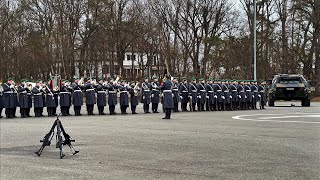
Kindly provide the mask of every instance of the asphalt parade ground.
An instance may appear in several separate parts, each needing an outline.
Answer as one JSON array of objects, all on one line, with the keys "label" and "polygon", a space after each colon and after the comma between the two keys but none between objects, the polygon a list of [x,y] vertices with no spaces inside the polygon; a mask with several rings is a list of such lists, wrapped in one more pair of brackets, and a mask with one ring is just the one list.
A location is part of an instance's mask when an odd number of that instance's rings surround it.
[{"label": "asphalt parade ground", "polygon": [[152,114],[143,114],[140,104],[137,115],[98,116],[64,117],[60,118],[67,133],[76,140],[72,145],[81,152],[73,157],[68,147],[64,147],[65,159],[59,159],[59,150],[55,148],[55,137],[52,141],[52,145],[44,149],[41,158],[34,154],[41,146],[40,140],[50,129],[55,119],[51,117],[20,119],[0,119],[1,133],[0,161],[1,165],[0,180],[37,179],[159,179],[298,179],[320,179],[320,103],[311,103],[311,107],[300,107],[300,103],[296,101],[295,106],[291,106],[292,102],[276,103],[277,107],[269,107],[265,110],[233,111],[221,112],[186,112],[172,113],[172,120],[163,120],[164,113]]}]

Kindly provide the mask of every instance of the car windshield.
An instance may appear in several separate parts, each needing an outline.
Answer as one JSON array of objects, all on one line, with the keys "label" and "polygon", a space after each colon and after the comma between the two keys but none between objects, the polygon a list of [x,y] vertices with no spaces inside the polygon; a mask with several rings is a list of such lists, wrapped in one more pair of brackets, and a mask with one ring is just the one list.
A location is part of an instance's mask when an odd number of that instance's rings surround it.
[{"label": "car windshield", "polygon": [[294,77],[282,77],[281,79],[280,77],[278,83],[289,84],[293,84],[302,83],[300,78],[298,77],[292,78]]}]

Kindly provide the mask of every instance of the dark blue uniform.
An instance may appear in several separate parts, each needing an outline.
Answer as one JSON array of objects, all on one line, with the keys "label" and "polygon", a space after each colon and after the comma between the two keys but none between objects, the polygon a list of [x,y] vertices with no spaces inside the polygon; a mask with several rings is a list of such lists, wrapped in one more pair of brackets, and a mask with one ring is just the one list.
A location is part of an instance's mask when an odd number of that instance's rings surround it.
[{"label": "dark blue uniform", "polygon": [[198,99],[198,89],[196,84],[194,83],[190,83],[189,88],[189,93],[191,100],[192,106],[191,104],[192,110],[192,111],[196,111],[196,107],[195,109]]},{"label": "dark blue uniform", "polygon": [[221,85],[223,97],[223,109],[225,110],[229,110],[230,108],[230,103],[231,101],[229,91],[227,84],[223,84]]},{"label": "dark blue uniform", "polygon": [[165,112],[165,117],[162,119],[170,119],[171,117],[171,109],[173,109],[173,99],[172,88],[172,84],[170,80],[166,79],[162,86],[161,85],[161,89],[163,93],[163,108]]},{"label": "dark blue uniform", "polygon": [[3,93],[2,95],[3,91],[2,93],[2,88],[1,86],[0,95],[0,118],[4,117],[2,115],[2,111],[4,107],[3,104]]},{"label": "dark blue uniform", "polygon": [[214,94],[214,90],[212,85],[214,84],[208,84],[206,85],[207,95],[206,110],[209,111],[209,110],[212,111],[214,110],[214,101],[215,103]]},{"label": "dark blue uniform", "polygon": [[80,84],[74,83],[71,85],[72,89],[72,103],[74,107],[75,115],[75,116],[79,116],[83,115],[81,113],[81,108],[83,104],[83,94],[82,89],[83,91],[83,86],[78,85]]},{"label": "dark blue uniform", "polygon": [[128,87],[125,85],[120,85],[119,89],[120,91],[120,106],[121,114],[127,114],[127,112],[126,111],[129,106],[129,100],[128,91]]},{"label": "dark blue uniform", "polygon": [[189,91],[188,84],[186,83],[181,83],[179,87],[179,91],[181,98],[181,107],[182,111],[188,111],[187,109],[187,105],[189,101]]},{"label": "dark blue uniform", "polygon": [[44,116],[42,114],[44,105],[43,98],[43,92],[41,88],[36,86],[36,87],[33,88],[31,92],[32,92],[34,101],[34,109],[35,117],[40,117]]},{"label": "dark blue uniform", "polygon": [[152,86],[151,97],[152,109],[153,113],[158,113],[158,105],[160,101],[160,86],[158,82],[152,82],[151,85]]},{"label": "dark blue uniform", "polygon": [[97,103],[99,114],[100,115],[105,115],[104,111],[104,107],[105,107],[107,103],[106,98],[106,87],[101,83],[99,83],[96,88],[97,92]]},{"label": "dark blue uniform", "polygon": [[257,109],[256,105],[258,100],[258,90],[257,86],[253,84],[250,88],[251,88],[252,99],[252,103],[251,108],[253,109]]},{"label": "dark blue uniform", "polygon": [[142,97],[140,98],[142,98],[141,102],[143,103],[143,108],[145,113],[150,113],[149,110],[149,105],[151,101],[151,84],[146,82],[145,81],[142,85],[141,92]]},{"label": "dark blue uniform", "polygon": [[232,97],[231,100],[231,110],[235,110],[237,109],[237,105],[239,100],[236,86],[234,84],[230,84],[228,87]]},{"label": "dark blue uniform", "polygon": [[222,101],[223,103],[222,94],[222,90],[220,84],[213,84],[214,91],[215,105],[215,109],[219,111],[223,110],[222,109]]},{"label": "dark blue uniform", "polygon": [[138,93],[139,89],[137,86],[135,90],[134,87],[135,86],[131,86],[130,90],[129,88],[130,98],[130,102],[132,114],[137,114],[136,111],[136,106],[137,106],[139,102],[138,101]]},{"label": "dark blue uniform", "polygon": [[243,88],[244,86],[246,101],[246,109],[249,109],[251,107],[252,97],[251,93],[251,89],[249,85],[244,85]]},{"label": "dark blue uniform", "polygon": [[258,87],[258,91],[259,99],[257,99],[261,102],[259,102],[260,106],[260,109],[264,109],[264,106],[266,102],[265,89],[263,85],[259,85]]},{"label": "dark blue uniform", "polygon": [[[18,88],[19,94],[19,104],[21,117],[24,118],[28,117],[28,109],[30,104],[30,100],[29,96],[31,96],[31,92],[28,87],[24,85],[20,85]],[[32,104],[32,99],[31,102]]]},{"label": "dark blue uniform", "polygon": [[45,90],[46,94],[46,98],[45,103],[46,101],[47,112],[49,117],[51,116],[55,116],[55,109],[57,105],[56,106],[56,101],[54,95],[54,93],[50,90],[47,88]]},{"label": "dark blue uniform", "polygon": [[68,116],[70,115],[69,111],[71,104],[71,94],[72,88],[65,85],[63,85],[61,86],[60,95],[60,104],[62,116]]},{"label": "dark blue uniform", "polygon": [[239,99],[239,109],[244,110],[246,107],[246,103],[245,92],[244,88],[242,84],[240,84],[237,86],[237,90]]},{"label": "dark blue uniform", "polygon": [[203,83],[199,83],[197,86],[198,92],[198,111],[202,111],[206,110],[204,108],[206,101],[206,90],[205,86],[207,86]]},{"label": "dark blue uniform", "polygon": [[115,111],[115,107],[117,104],[117,94],[118,86],[114,85],[113,83],[109,83],[108,88],[108,103],[109,107],[110,115],[114,115],[116,114]]},{"label": "dark blue uniform", "polygon": [[179,112],[178,106],[180,101],[179,87],[178,83],[173,83],[172,89],[173,97],[174,106],[173,111],[175,112]]},{"label": "dark blue uniform", "polygon": [[96,103],[96,97],[95,90],[95,86],[90,83],[86,83],[84,88],[86,97],[86,103],[88,115],[94,115],[93,110],[94,110],[94,106]]},{"label": "dark blue uniform", "polygon": [[16,108],[18,105],[18,101],[16,89],[12,87],[13,88],[9,87],[12,85],[8,83],[5,83],[2,85],[3,89],[3,105],[5,109],[6,107],[5,113],[7,118],[11,118],[15,117]]}]

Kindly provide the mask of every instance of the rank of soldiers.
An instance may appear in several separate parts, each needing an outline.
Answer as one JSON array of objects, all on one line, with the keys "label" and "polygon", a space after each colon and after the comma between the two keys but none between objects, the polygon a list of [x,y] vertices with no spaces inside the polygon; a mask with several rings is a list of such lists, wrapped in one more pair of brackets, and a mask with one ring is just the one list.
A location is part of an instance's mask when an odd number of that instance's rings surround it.
[{"label": "rank of soldiers", "polygon": [[57,107],[60,105],[61,112],[63,116],[70,116],[70,107],[73,105],[75,116],[81,116],[81,108],[85,103],[88,115],[94,115],[94,106],[96,105],[98,109],[99,115],[105,115],[105,108],[108,104],[110,116],[116,114],[116,107],[119,101],[121,114],[128,114],[127,109],[130,105],[132,114],[136,114],[136,108],[139,103],[139,97],[141,97],[144,113],[150,113],[150,104],[153,113],[158,113],[158,106],[161,101],[165,115],[164,119],[170,119],[171,112],[188,111],[228,111],[257,109],[258,104],[259,109],[263,109],[266,102],[265,89],[265,82],[258,85],[256,81],[238,80],[209,80],[199,79],[198,81],[193,77],[190,83],[184,77],[179,84],[178,79],[167,76],[163,78],[161,85],[157,77],[151,83],[147,77],[141,84],[137,81],[128,83],[124,80],[119,82],[119,78],[115,79],[109,78],[106,82],[104,78],[99,78],[97,82],[92,80],[92,78],[86,78],[86,82],[81,78],[76,77],[72,83],[67,80],[61,80],[61,87],[54,87],[52,79],[45,83],[38,79],[32,86],[26,79],[22,79],[19,85],[15,84],[12,78],[8,78],[6,83],[3,83],[0,87],[0,117],[2,117],[2,109],[5,109],[6,118],[12,118],[16,117],[16,108],[20,107],[20,113],[22,118],[30,117],[30,108],[34,108],[35,117],[42,117],[44,108],[46,107],[48,116],[56,116],[57,112]]}]

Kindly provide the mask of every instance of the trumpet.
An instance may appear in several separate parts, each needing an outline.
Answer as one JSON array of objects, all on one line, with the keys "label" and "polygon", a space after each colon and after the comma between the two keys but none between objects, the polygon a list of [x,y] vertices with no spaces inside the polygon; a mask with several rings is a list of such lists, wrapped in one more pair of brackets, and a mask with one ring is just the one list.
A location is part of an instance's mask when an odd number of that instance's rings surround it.
[{"label": "trumpet", "polygon": [[81,86],[85,85],[84,84],[84,78],[83,77],[79,80],[78,84]]},{"label": "trumpet", "polygon": [[120,77],[118,75],[117,77],[113,84],[118,84],[118,82],[120,79]]}]

